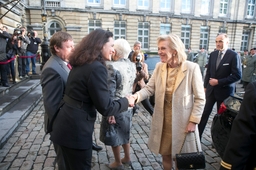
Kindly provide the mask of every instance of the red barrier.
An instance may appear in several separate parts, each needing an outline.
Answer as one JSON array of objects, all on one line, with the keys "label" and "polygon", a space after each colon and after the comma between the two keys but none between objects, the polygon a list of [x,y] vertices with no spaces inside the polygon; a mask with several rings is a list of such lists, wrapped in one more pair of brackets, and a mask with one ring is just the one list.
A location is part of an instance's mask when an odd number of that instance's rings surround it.
[{"label": "red barrier", "polygon": [[[36,54],[35,54],[31,56],[18,56],[21,58],[30,58],[37,57],[37,58],[41,56],[39,54],[39,56]],[[11,61],[15,59],[16,59],[16,55],[15,57],[8,60],[4,62],[0,62],[0,64],[7,64]]]},{"label": "red barrier", "polygon": [[20,56],[20,58],[32,58],[36,56],[36,54],[35,54],[31,56]]},{"label": "red barrier", "polygon": [[2,62],[0,62],[0,64],[7,64],[12,61],[16,59],[16,56],[14,56],[14,57],[6,61]]},{"label": "red barrier", "polygon": [[[35,54],[31,56],[18,56],[21,58],[31,58],[36,57],[37,59],[40,58],[40,54]],[[14,57],[6,61],[2,62],[0,62],[0,64],[7,64],[13,60],[15,60],[17,58],[16,55]]]}]

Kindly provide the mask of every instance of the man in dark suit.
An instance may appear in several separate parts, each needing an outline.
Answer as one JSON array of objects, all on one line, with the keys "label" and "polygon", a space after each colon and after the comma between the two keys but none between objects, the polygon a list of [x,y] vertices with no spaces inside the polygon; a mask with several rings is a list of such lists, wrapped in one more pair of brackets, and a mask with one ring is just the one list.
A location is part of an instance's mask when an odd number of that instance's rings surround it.
[{"label": "man in dark suit", "polygon": [[225,99],[231,95],[234,95],[235,89],[235,83],[241,79],[241,64],[240,59],[236,52],[232,51],[233,50],[228,49],[228,44],[229,40],[227,34],[221,33],[216,38],[216,50],[211,53],[209,59],[208,66],[204,82],[204,86],[206,94],[206,102],[201,120],[198,126],[199,130],[200,138],[201,138],[209,117],[212,111],[213,106],[217,101],[217,109],[219,109],[220,105]]},{"label": "man in dark suit", "polygon": [[253,82],[248,85],[241,105],[240,110],[233,122],[231,131],[229,141],[226,147],[223,159],[221,162],[220,170],[232,169],[235,170],[249,170],[256,169],[255,155],[256,149],[256,82]]}]

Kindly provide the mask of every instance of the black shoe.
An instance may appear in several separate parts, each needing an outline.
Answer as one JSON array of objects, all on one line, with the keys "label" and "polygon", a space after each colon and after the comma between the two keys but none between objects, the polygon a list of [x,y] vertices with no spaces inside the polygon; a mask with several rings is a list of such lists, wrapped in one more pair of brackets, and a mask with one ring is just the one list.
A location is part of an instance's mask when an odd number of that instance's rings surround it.
[{"label": "black shoe", "polygon": [[5,87],[9,87],[9,84],[7,83],[3,83],[2,86]]},{"label": "black shoe", "polygon": [[32,73],[32,75],[40,75],[37,73]]},{"label": "black shoe", "polygon": [[94,143],[92,143],[92,149],[96,151],[98,151],[102,150],[102,147],[97,145]]}]

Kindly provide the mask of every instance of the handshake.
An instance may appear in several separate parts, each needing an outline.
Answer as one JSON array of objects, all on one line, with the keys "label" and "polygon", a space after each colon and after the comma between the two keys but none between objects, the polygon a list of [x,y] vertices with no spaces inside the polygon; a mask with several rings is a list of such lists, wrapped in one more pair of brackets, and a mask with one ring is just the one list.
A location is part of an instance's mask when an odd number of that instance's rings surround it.
[{"label": "handshake", "polygon": [[134,107],[135,103],[136,99],[137,101],[138,95],[137,94],[133,94],[133,95],[126,96],[127,99],[129,103],[129,107]]}]

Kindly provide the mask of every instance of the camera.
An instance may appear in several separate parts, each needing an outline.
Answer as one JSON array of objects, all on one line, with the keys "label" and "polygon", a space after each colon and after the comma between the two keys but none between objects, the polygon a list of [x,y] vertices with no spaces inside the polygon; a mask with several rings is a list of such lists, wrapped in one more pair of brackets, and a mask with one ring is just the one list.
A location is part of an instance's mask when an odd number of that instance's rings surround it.
[{"label": "camera", "polygon": [[15,30],[14,28],[14,33],[13,34],[17,36],[21,35],[22,33],[21,29],[17,28]]},{"label": "camera", "polygon": [[23,37],[22,36],[18,36],[19,41],[20,40],[23,40]]},{"label": "camera", "polygon": [[35,35],[34,31],[29,31],[27,34],[28,37],[35,37]]},{"label": "camera", "polygon": [[136,69],[139,73],[141,71],[142,67],[142,63],[140,62],[141,58],[140,54],[139,56],[138,54],[136,57]]}]

